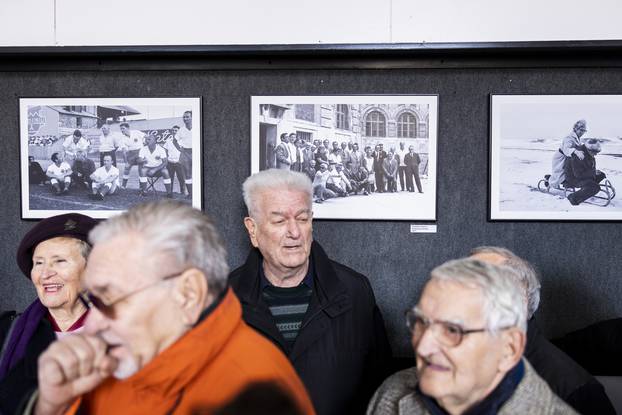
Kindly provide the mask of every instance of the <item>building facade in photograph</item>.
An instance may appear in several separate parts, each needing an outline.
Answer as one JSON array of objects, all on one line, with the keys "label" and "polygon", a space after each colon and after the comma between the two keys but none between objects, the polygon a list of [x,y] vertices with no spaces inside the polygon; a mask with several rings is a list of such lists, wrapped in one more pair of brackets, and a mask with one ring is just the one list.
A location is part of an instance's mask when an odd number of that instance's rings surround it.
[{"label": "building facade in photograph", "polygon": [[118,121],[125,116],[139,114],[137,110],[124,106],[73,105],[51,106],[41,106],[28,106],[28,130],[29,154],[37,159],[48,159],[53,153],[62,151],[62,138],[73,134],[75,130],[79,130],[91,143],[98,138],[100,133],[99,128],[105,122]]},{"label": "building facade in photograph", "polygon": [[274,167],[274,149],[279,143],[281,134],[293,132],[308,142],[315,140],[359,143],[360,149],[382,143],[385,150],[398,149],[400,142],[404,142],[407,149],[412,144],[425,162],[427,158],[429,141],[429,106],[425,104],[329,104],[260,104],[260,150],[263,155],[261,169]]}]

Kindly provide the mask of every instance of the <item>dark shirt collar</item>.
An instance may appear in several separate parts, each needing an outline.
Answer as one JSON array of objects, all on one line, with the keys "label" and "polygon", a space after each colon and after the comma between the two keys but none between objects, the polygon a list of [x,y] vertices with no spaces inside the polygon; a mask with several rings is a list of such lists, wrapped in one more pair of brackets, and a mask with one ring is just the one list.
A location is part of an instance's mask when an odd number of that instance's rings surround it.
[{"label": "dark shirt collar", "polygon": [[231,288],[227,285],[223,290],[214,300],[209,306],[202,311],[197,321],[194,325],[195,328],[198,325],[210,315],[221,303],[230,289]]},{"label": "dark shirt collar", "polygon": [[[313,288],[313,278],[314,272],[313,261],[309,260],[309,264],[308,268],[307,273],[301,284],[306,284],[309,288]],[[263,265],[264,260],[262,258],[259,265],[260,287],[262,291],[267,287],[272,286],[270,282],[266,277],[264,272]]]},{"label": "dark shirt collar", "polygon": [[[525,369],[522,359],[517,365],[508,372],[494,390],[484,399],[465,411],[463,415],[496,415],[504,404],[510,399],[524,375]],[[448,413],[432,398],[423,394],[417,384],[416,392],[421,398],[427,410],[433,415],[447,415]]]}]

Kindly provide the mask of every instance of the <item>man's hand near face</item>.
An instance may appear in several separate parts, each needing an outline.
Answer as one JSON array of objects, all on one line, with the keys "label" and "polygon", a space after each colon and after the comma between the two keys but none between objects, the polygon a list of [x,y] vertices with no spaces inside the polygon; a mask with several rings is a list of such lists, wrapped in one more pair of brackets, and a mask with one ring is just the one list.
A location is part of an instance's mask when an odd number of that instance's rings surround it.
[{"label": "man's hand near face", "polygon": [[63,413],[76,398],[92,390],[113,373],[118,363],[116,359],[106,354],[107,345],[103,340],[96,336],[84,334],[73,334],[65,337],[51,344],[49,348],[39,357],[38,366],[39,395],[35,410],[36,415],[58,414]]}]

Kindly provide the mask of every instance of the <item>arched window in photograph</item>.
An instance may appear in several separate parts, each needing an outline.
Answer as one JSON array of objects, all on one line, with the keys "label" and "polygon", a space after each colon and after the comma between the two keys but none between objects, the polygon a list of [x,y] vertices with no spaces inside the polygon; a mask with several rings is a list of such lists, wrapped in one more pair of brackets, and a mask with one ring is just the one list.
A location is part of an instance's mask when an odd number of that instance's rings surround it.
[{"label": "arched window in photograph", "polygon": [[349,112],[348,105],[344,104],[337,104],[335,108],[336,122],[336,128],[340,129],[349,130]]},{"label": "arched window in photograph", "polygon": [[371,111],[366,117],[366,136],[377,137],[386,137],[386,120],[384,116],[381,112],[377,111]]},{"label": "arched window in photograph", "polygon": [[406,112],[401,114],[398,118],[397,123],[397,136],[400,138],[416,138],[417,135],[416,130],[417,124],[416,117],[412,113]]}]

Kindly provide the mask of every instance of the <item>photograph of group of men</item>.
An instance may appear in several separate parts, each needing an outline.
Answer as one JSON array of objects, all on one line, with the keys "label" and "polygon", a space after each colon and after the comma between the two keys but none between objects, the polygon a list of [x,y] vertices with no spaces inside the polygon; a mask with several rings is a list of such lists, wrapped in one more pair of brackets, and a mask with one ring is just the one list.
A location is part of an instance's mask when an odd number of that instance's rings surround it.
[{"label": "photograph of group of men", "polygon": [[438,97],[433,95],[329,95],[307,96],[290,95],[286,96],[251,96],[251,172],[272,169],[283,169],[305,173],[313,183],[314,217],[318,219],[375,220],[436,220],[436,165],[438,122]]},{"label": "photograph of group of men", "polygon": [[[149,197],[163,197],[191,202],[193,198],[193,161],[192,150],[196,125],[193,121],[193,109],[184,110],[171,106],[139,107],[144,112],[132,117],[97,119],[96,123],[75,129],[68,135],[49,136],[44,139],[29,135],[28,150],[28,189],[30,208],[47,210],[122,210]],[[40,115],[30,118],[38,122],[45,119]],[[47,114],[47,124],[53,123],[51,115]],[[35,129],[29,125],[29,132]]]},{"label": "photograph of group of men", "polygon": [[321,203],[332,198],[356,195],[369,195],[373,193],[397,193],[399,180],[399,191],[415,192],[415,184],[419,194],[423,192],[420,176],[421,158],[412,144],[406,148],[405,142],[400,142],[397,150],[392,147],[385,151],[383,143],[377,143],[373,148],[369,145],[362,150],[357,142],[343,142],[316,139],[311,142],[306,141],[293,132],[280,134],[280,142],[275,148],[275,168],[286,169],[306,173],[313,182],[314,203]]}]

